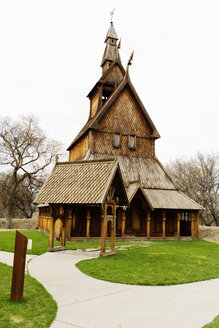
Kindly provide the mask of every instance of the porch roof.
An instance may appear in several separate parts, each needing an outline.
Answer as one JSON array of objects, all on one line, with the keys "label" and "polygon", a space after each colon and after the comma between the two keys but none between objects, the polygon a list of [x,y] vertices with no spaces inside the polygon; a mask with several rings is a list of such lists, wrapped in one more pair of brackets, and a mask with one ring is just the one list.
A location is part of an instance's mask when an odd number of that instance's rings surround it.
[{"label": "porch roof", "polygon": [[144,189],[144,191],[151,206],[155,209],[171,209],[192,210],[201,210],[204,208],[203,207],[187,196],[181,192],[176,190],[164,190],[148,189]]},{"label": "porch roof", "polygon": [[120,197],[122,205],[128,205],[128,201],[125,189],[123,183],[118,163],[114,160],[101,160],[99,161],[67,162],[57,163],[41,189],[34,202],[38,204],[103,204],[107,196],[110,186],[115,178],[117,182],[115,185],[116,188],[115,195]]}]

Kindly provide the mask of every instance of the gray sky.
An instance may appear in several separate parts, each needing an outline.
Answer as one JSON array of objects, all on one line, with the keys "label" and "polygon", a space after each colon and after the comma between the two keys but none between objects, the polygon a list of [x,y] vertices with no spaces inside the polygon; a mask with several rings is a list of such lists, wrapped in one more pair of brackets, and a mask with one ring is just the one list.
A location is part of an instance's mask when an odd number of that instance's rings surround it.
[{"label": "gray sky", "polygon": [[18,0],[3,1],[0,5],[0,114],[17,118],[18,115],[32,113],[39,118],[40,125],[51,138],[62,141],[67,148],[87,120],[89,112],[89,102],[86,96],[101,75],[100,64],[105,45],[104,41],[110,20],[109,11],[115,8],[114,23],[118,36],[123,38],[120,53],[125,68],[131,52],[135,51],[133,63],[130,69],[131,80],[161,136],[156,143],[156,155],[164,163],[177,157],[189,157],[200,151],[205,152],[218,151],[219,129],[219,4],[218,0],[186,0],[182,1],[176,0],[125,1],[119,0],[109,2],[98,0],[87,1],[53,0]]}]

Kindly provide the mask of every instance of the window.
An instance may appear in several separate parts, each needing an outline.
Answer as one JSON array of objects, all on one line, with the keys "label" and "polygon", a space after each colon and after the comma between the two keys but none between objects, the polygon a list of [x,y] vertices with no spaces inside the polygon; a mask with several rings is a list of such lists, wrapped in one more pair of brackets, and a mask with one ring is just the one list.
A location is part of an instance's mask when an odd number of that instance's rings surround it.
[{"label": "window", "polygon": [[120,134],[116,133],[114,135],[114,141],[113,146],[116,147],[120,147]]},{"label": "window", "polygon": [[134,135],[130,135],[129,138],[129,148],[134,149],[135,149],[136,145],[135,146],[136,142],[136,137]]}]

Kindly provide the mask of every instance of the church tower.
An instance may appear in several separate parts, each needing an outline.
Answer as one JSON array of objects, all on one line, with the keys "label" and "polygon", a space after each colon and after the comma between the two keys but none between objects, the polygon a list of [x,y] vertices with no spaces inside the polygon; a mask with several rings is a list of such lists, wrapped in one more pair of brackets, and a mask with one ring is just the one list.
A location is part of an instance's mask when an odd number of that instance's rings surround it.
[{"label": "church tower", "polygon": [[155,141],[159,135],[152,121],[142,103],[134,87],[131,82],[128,70],[128,64],[126,71],[121,62],[119,51],[120,43],[117,45],[118,37],[112,22],[111,21],[105,40],[106,45],[101,63],[102,71],[102,75],[89,93],[88,97],[90,101],[90,112],[88,121],[68,149],[70,161],[87,159],[92,156],[94,158],[107,156],[116,157],[122,155],[135,157],[141,156],[155,158]]}]

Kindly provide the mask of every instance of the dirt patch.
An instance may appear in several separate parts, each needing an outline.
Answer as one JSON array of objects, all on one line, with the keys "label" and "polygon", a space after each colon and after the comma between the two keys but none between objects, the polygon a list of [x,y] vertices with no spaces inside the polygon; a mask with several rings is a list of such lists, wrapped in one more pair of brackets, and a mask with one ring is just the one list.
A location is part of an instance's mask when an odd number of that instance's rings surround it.
[{"label": "dirt patch", "polygon": [[[38,219],[20,219],[14,218],[12,221],[12,228],[15,229],[36,229],[38,225]],[[5,219],[1,218],[0,221],[0,229],[5,229]]]},{"label": "dirt patch", "polygon": [[11,316],[10,319],[12,322],[16,324],[17,323],[21,323],[23,320],[23,318],[16,316]]},{"label": "dirt patch", "polygon": [[200,239],[202,239],[213,242],[218,243],[219,243],[219,227],[207,226],[200,226]]}]

